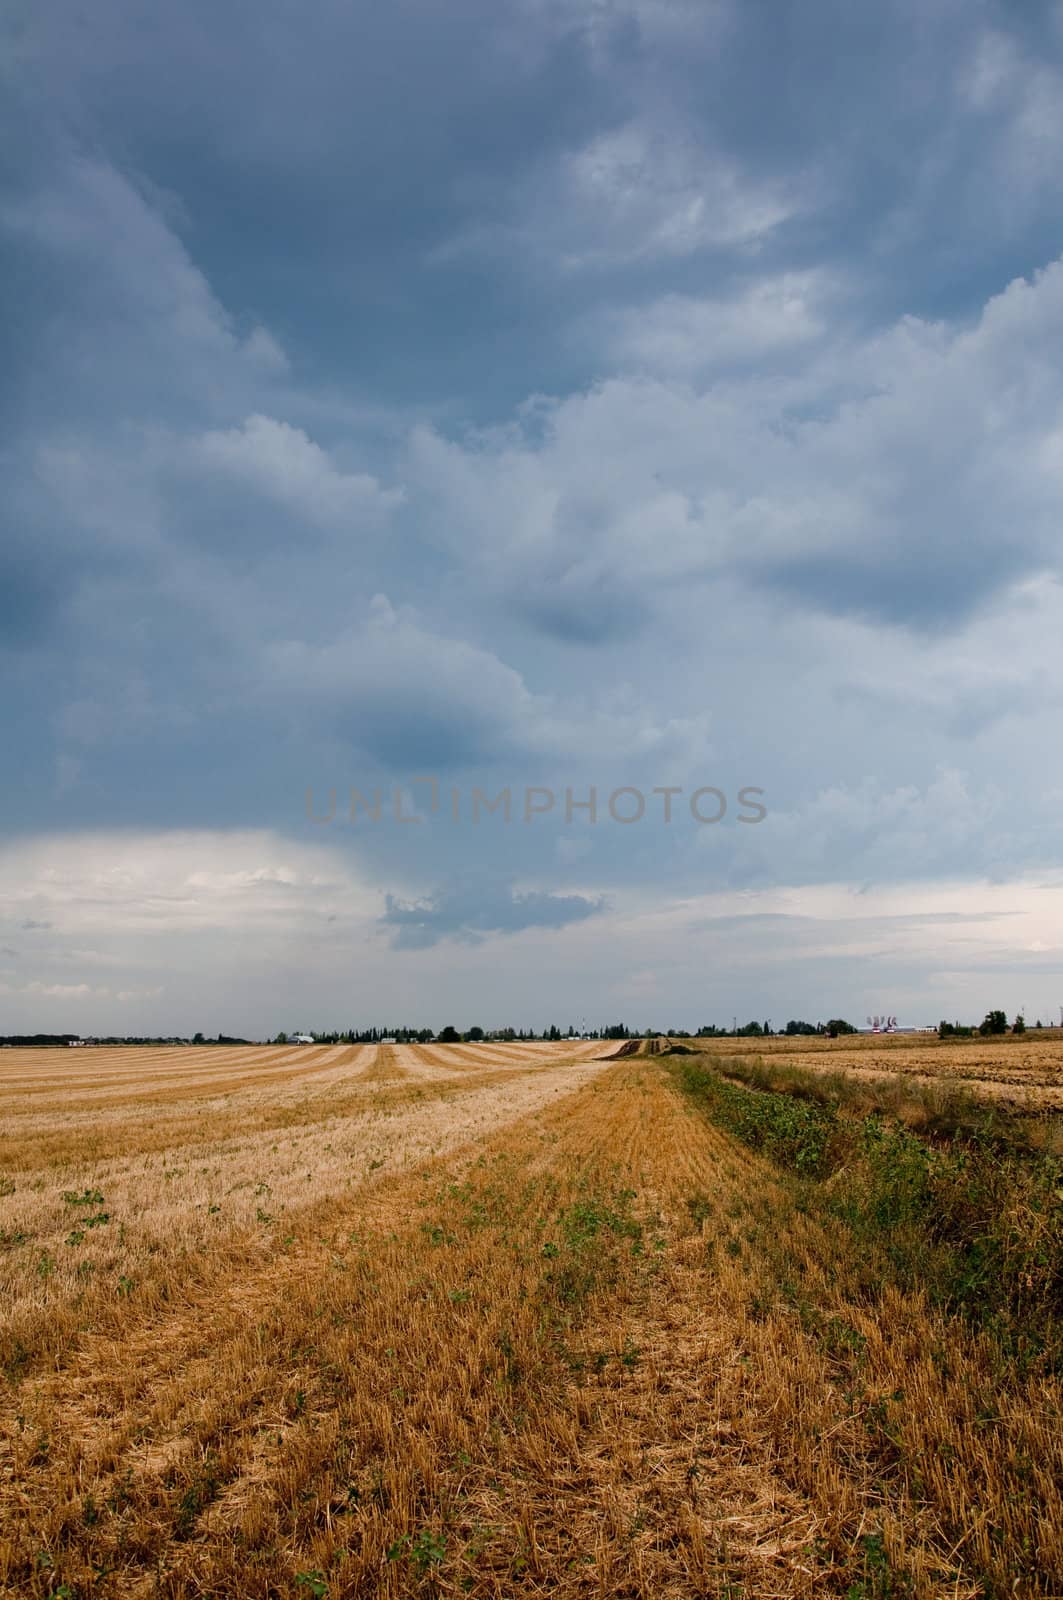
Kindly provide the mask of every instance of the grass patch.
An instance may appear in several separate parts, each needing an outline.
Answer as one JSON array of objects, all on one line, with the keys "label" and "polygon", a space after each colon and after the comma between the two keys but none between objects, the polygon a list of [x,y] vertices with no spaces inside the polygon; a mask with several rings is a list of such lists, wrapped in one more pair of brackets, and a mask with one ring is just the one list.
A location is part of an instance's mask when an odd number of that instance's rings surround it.
[{"label": "grass patch", "polygon": [[1000,1117],[953,1106],[964,1113],[917,1133],[882,1105],[865,1106],[865,1085],[847,1086],[843,1074],[833,1078],[741,1062],[744,1083],[729,1081],[736,1063],[724,1061],[719,1072],[701,1061],[683,1061],[675,1069],[680,1087],[718,1124],[808,1183],[805,1204],[848,1225],[852,1246],[866,1257],[865,1279],[925,1290],[932,1301],[994,1335],[1000,1347],[1023,1365],[1063,1371],[1063,1160],[1030,1149]]},{"label": "grass patch", "polygon": [[683,1061],[677,1068],[678,1079],[685,1092],[710,1113],[712,1119],[754,1149],[761,1151],[783,1166],[804,1175],[818,1175],[828,1170],[830,1145],[837,1126],[837,1109],[819,1101],[799,1099],[788,1094],[749,1089],[733,1083],[696,1059]]}]

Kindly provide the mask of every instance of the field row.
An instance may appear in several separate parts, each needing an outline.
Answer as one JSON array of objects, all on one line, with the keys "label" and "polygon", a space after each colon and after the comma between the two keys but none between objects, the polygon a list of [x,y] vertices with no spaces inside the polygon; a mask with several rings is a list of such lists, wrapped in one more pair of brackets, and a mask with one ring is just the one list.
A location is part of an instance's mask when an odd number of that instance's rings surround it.
[{"label": "field row", "polygon": [[260,1054],[237,1069],[216,1047],[188,1069],[206,1080],[203,1095],[145,1104],[152,1082],[131,1078],[127,1103],[106,1098],[50,1132],[29,1100],[20,1119],[34,1134],[10,1155],[0,1189],[0,1290],[4,1400],[0,1413],[0,1594],[104,1600],[153,1595],[249,1600],[359,1595],[680,1599],[693,1595],[981,1600],[990,1593],[1045,1598],[1063,1593],[1063,1399],[1059,1377],[931,1302],[930,1287],[898,1282],[888,1249],[818,1208],[813,1190],[714,1125],[680,1089],[690,1057],[634,1056],[605,1061],[602,1045],[534,1048],[519,1063],[485,1047],[388,1047]]},{"label": "field row", "polygon": [[263,1083],[262,1060],[242,1079],[225,1046],[198,1053],[175,1099],[155,1099],[144,1067],[123,1099],[104,1091],[94,1107],[72,1096],[60,1083],[47,1085],[48,1106],[30,1097],[19,1114],[5,1114],[0,1144],[0,1302],[5,1306],[0,1358],[17,1366],[41,1352],[58,1350],[74,1324],[98,1315],[112,1323],[133,1286],[142,1302],[174,1293],[207,1262],[253,1260],[270,1253],[298,1214],[478,1136],[582,1080],[588,1049],[573,1058],[548,1045],[527,1052],[523,1064],[487,1049],[450,1059],[448,1047],[382,1046],[272,1051],[274,1074]]},{"label": "field row", "polygon": [[815,1072],[843,1072],[859,1079],[901,1075],[923,1084],[941,1083],[1027,1111],[1063,1111],[1063,1032],[1048,1029],[992,1039],[939,1040],[934,1035],[856,1035],[836,1039],[791,1037],[692,1040],[690,1046],[709,1058],[754,1056],[768,1063]]},{"label": "field row", "polygon": [[322,1046],[90,1047],[83,1049],[6,1049],[0,1053],[0,1108],[13,1113],[37,1099],[47,1107],[70,1104],[72,1097],[90,1107],[109,1099],[143,1098],[156,1102],[200,1095],[206,1090],[222,1095],[259,1084],[275,1085],[302,1080],[329,1071],[337,1082],[354,1073],[372,1072],[386,1062],[390,1076],[430,1076],[432,1069],[453,1072],[488,1066],[522,1067],[556,1060],[585,1058],[606,1053],[600,1043],[579,1041],[566,1044],[539,1042],[468,1045],[326,1045]]}]

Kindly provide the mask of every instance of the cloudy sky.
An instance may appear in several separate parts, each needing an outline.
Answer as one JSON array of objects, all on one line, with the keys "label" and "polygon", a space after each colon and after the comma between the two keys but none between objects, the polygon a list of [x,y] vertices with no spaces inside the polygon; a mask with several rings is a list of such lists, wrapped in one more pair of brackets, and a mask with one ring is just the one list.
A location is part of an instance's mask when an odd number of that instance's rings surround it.
[{"label": "cloudy sky", "polygon": [[389,5],[191,0],[178,7],[16,0],[0,26],[0,469],[0,645],[4,746],[0,856],[0,1030],[247,1032],[393,1021],[662,1026],[890,1011],[915,1024],[1002,1007],[1049,1019],[1063,997],[1063,6],[943,0],[781,7],[758,0],[401,0]]}]

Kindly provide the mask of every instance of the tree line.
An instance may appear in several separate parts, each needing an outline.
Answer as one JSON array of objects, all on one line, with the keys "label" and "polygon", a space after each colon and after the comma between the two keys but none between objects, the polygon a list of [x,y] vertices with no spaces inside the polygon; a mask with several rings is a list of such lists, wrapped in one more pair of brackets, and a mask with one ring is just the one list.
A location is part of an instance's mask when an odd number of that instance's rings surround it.
[{"label": "tree line", "polygon": [[[592,1027],[546,1025],[542,1030],[508,1027],[487,1030],[477,1024],[462,1030],[449,1023],[437,1032],[427,1026],[376,1026],[338,1030],[305,1030],[316,1044],[377,1044],[388,1038],[398,1043],[521,1042],[560,1042],[577,1038],[612,1041],[665,1036],[678,1039],[707,1038],[824,1036],[834,1038],[860,1031],[846,1019],[834,1018],[822,1023],[791,1018],[782,1029],[774,1029],[768,1019],[730,1025],[705,1024],[693,1031],[681,1028],[650,1028],[632,1031],[625,1023],[602,1024]],[[0,1035],[0,1047],[54,1047],[82,1043],[98,1045],[248,1045],[257,1041],[222,1033],[210,1037],[198,1030],[193,1036],[95,1036],[85,1039],[71,1032]],[[969,1025],[941,1020],[937,1030],[940,1039],[1000,1036],[1010,1032],[1021,1035],[1027,1031],[1026,1019],[1019,1013],[1010,1025],[1004,1010],[990,1009],[980,1024]],[[271,1042],[287,1045],[297,1034],[279,1031]],[[1043,1029],[1039,1018],[1033,1027]]]},{"label": "tree line", "polygon": [[[1023,1014],[1017,1014],[1010,1028],[1005,1011],[998,1009],[994,1009],[987,1012],[982,1022],[975,1027],[942,1020],[938,1026],[938,1035],[940,1039],[998,1036],[1010,1032],[1021,1035],[1028,1030]],[[1034,1025],[1036,1029],[1043,1029],[1042,1021],[1038,1019]]]},{"label": "tree line", "polygon": [[[565,1031],[554,1023],[540,1030],[508,1027],[487,1030],[476,1024],[462,1031],[449,1023],[437,1032],[428,1027],[394,1026],[351,1027],[345,1030],[304,1030],[315,1044],[377,1044],[384,1040],[392,1040],[398,1043],[518,1042],[561,1041],[580,1038],[609,1040],[654,1036],[654,1030],[633,1034],[623,1023],[578,1029],[571,1023]],[[273,1043],[286,1044],[298,1033],[295,1029],[291,1034],[283,1030],[274,1037]]]}]

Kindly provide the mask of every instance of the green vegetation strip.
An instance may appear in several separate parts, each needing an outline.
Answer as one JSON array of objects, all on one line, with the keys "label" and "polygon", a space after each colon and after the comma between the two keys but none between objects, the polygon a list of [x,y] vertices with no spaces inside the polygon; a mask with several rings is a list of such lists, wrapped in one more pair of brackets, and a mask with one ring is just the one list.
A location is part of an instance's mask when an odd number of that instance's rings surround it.
[{"label": "green vegetation strip", "polygon": [[925,1136],[906,1127],[886,1110],[857,1111],[857,1094],[843,1084],[811,1090],[802,1078],[780,1089],[729,1082],[739,1069],[762,1084],[771,1070],[723,1060],[715,1065],[689,1058],[673,1064],[678,1085],[712,1120],[801,1180],[801,1204],[847,1225],[846,1249],[858,1252],[866,1264],[864,1279],[870,1286],[887,1278],[906,1289],[924,1289],[933,1303],[958,1313],[995,1338],[1002,1354],[1025,1370],[1063,1371],[1063,1160],[1002,1139],[1000,1127],[964,1119],[948,1135],[936,1126]]}]

